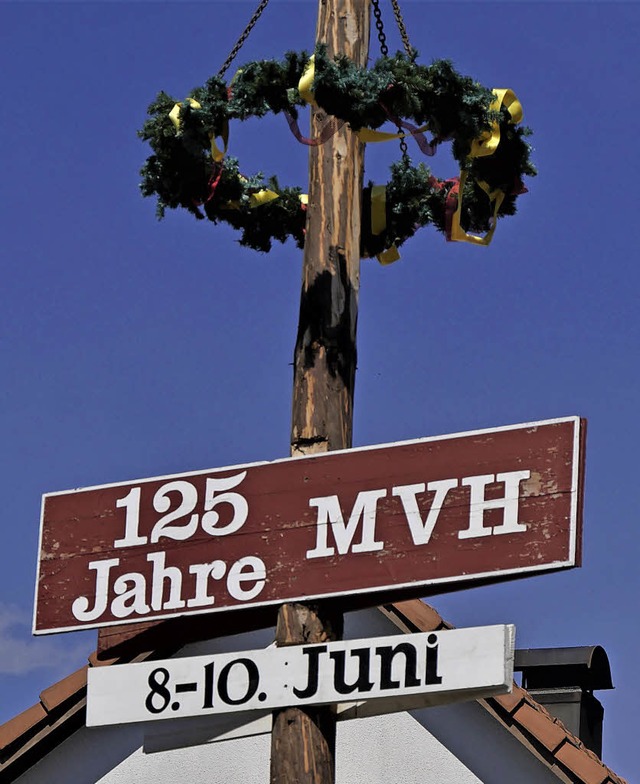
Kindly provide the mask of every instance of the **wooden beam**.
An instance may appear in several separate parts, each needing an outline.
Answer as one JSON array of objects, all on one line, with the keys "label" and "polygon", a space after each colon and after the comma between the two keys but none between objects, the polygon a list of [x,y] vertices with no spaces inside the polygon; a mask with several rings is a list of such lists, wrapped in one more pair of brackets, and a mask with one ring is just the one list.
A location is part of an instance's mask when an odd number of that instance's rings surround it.
[{"label": "wooden beam", "polygon": [[[364,152],[364,146],[345,126],[324,144],[310,150],[309,198],[299,325],[294,358],[294,382],[292,416],[292,455],[351,447],[353,398],[356,363],[356,340],[360,263],[360,221]],[[320,0],[316,41],[327,44],[329,56],[342,52],[359,65],[366,66],[369,34],[369,0]],[[312,135],[316,137],[328,118],[321,110],[314,110],[312,118]]]},{"label": "wooden beam", "polygon": [[[292,408],[291,455],[298,456],[351,447],[360,264],[360,228],[364,157],[364,146],[346,126],[322,146],[310,149],[309,195],[299,324],[294,356],[294,383]],[[274,713],[271,755],[271,784],[332,784],[335,780],[335,753],[336,719],[333,707],[289,708]],[[319,0],[316,42],[326,44],[329,56],[344,54],[360,66],[366,66],[369,43],[370,0]],[[290,604],[280,608],[275,642],[281,646],[342,639],[343,616],[334,606]],[[327,119],[323,111],[317,108],[312,111],[312,136],[318,136]]]}]

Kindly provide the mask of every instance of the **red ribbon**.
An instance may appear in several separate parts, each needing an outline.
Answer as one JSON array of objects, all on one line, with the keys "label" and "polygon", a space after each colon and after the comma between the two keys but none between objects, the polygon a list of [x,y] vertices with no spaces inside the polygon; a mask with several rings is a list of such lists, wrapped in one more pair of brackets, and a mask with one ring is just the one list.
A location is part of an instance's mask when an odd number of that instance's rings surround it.
[{"label": "red ribbon", "polygon": [[389,120],[395,124],[397,128],[402,128],[409,131],[410,135],[414,138],[420,149],[426,156],[433,156],[435,153],[439,144],[443,140],[438,138],[432,139],[431,142],[427,141],[423,131],[420,131],[418,127],[394,115],[390,112],[382,101],[379,101],[380,106],[382,107]]},{"label": "red ribbon", "polygon": [[221,179],[223,168],[223,164],[214,164],[212,174],[208,182],[209,193],[205,201],[206,204],[213,198],[218,185]]},{"label": "red ribbon", "polygon": [[458,198],[460,183],[459,176],[445,180],[440,180],[433,176],[429,180],[429,185],[434,188],[440,190],[444,190],[449,184],[450,186],[445,198],[445,236],[447,241],[451,241],[452,229],[452,222],[453,216],[458,206]]},{"label": "red ribbon", "polygon": [[320,132],[317,138],[313,139],[303,136],[300,130],[297,119],[289,112],[285,111],[284,113],[291,131],[295,137],[299,142],[308,146],[318,146],[323,144],[343,127],[344,121],[333,118],[329,119]]},{"label": "red ribbon", "polygon": [[[213,163],[212,174],[208,182],[208,186],[209,192],[204,202],[192,199],[192,203],[194,207],[198,207],[210,201],[214,196],[218,185],[221,179],[223,167],[223,164],[219,163]],[[197,213],[203,217],[200,212]]]}]

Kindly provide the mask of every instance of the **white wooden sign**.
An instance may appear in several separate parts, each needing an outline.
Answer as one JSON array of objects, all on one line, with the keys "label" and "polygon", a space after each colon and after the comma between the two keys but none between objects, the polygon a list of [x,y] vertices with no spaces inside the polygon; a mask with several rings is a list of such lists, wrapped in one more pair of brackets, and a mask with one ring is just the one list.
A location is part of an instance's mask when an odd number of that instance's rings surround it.
[{"label": "white wooden sign", "polygon": [[416,697],[423,696],[420,705],[439,704],[509,692],[512,683],[515,630],[511,624],[309,645],[276,648],[121,665],[90,668],[88,675],[87,726],[95,726],[256,710],[271,710],[289,706],[367,701],[375,713],[375,701],[394,705],[394,711],[417,706]]}]

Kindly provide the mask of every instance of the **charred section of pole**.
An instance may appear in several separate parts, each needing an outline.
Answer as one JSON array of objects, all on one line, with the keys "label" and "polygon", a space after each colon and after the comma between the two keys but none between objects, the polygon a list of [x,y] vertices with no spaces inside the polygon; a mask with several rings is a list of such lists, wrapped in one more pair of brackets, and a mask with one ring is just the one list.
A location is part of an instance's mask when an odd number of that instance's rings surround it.
[{"label": "charred section of pole", "polygon": [[[312,149],[310,156],[310,178],[299,325],[294,356],[294,384],[292,414],[292,444],[296,455],[301,441],[323,438],[326,451],[351,447],[352,440],[353,401],[356,366],[356,346],[360,261],[360,223],[364,145],[346,127],[320,147]],[[315,110],[312,124],[315,133],[326,121],[325,113]]]},{"label": "charred section of pole", "polygon": [[357,316],[357,294],[348,275],[346,258],[343,249],[332,246],[328,249],[330,270],[322,270],[302,293],[296,350],[296,358],[300,359],[304,372],[315,366],[320,349],[324,350],[327,371],[334,380],[337,376],[346,387],[353,387],[354,374],[352,365],[356,350],[353,323]]},{"label": "charred section of pole", "polygon": [[299,324],[294,360],[294,390],[292,416],[292,445],[297,453],[305,453],[304,445],[323,442],[325,451],[350,446],[352,437],[351,429],[356,363],[356,331],[358,291],[348,269],[347,259],[342,249],[332,246],[328,250],[329,269],[319,271],[311,283],[302,289]]}]

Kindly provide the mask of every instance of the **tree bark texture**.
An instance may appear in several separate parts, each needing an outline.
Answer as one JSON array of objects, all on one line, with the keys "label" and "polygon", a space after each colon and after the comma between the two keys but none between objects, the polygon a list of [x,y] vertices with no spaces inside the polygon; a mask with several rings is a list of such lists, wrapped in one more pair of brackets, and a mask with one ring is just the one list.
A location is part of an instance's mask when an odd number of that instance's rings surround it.
[{"label": "tree bark texture", "polygon": [[[299,323],[294,358],[294,379],[291,438],[291,455],[298,456],[352,447],[353,398],[356,367],[356,334],[359,290],[361,201],[364,161],[364,144],[345,126],[324,144],[310,150],[309,196]],[[335,777],[336,714],[332,706],[289,708],[274,713],[271,754],[271,784],[333,784]],[[319,0],[316,41],[327,45],[329,55],[344,54],[362,67],[367,63],[369,38],[370,0]],[[276,633],[276,645],[308,644],[342,639],[343,614],[322,604],[289,604],[280,608]],[[328,119],[321,109],[313,108],[311,125],[312,138],[317,137]]]}]

